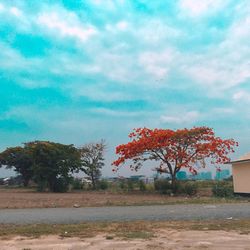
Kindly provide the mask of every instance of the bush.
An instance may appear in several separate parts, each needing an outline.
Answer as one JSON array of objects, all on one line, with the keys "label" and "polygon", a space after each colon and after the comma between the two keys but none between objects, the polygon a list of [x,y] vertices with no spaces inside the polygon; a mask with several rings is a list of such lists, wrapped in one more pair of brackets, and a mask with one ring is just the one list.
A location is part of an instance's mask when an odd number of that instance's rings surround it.
[{"label": "bush", "polygon": [[170,181],[166,179],[157,179],[159,180],[155,180],[154,185],[156,191],[158,191],[163,194],[168,194],[172,193],[172,187]]},{"label": "bush", "polygon": [[197,194],[198,189],[198,185],[196,183],[192,182],[187,182],[183,183],[179,186],[182,186],[180,187],[180,191],[183,195],[184,194],[191,196]]},{"label": "bush", "polygon": [[145,185],[144,181],[140,180],[139,183],[139,190],[143,192],[146,191],[146,183]]},{"label": "bush", "polygon": [[128,180],[127,183],[127,190],[129,191],[133,191],[134,189],[134,182],[132,180]]},{"label": "bush", "polygon": [[219,197],[233,197],[234,192],[233,190],[233,186],[231,182],[225,181],[219,181],[221,182],[217,182],[212,188],[212,192],[214,196]]},{"label": "bush", "polygon": [[57,192],[61,193],[69,191],[68,190],[69,182],[70,181],[64,178],[60,177],[61,178],[57,178],[54,184],[53,190],[50,191]]},{"label": "bush", "polygon": [[38,192],[42,192],[46,191],[46,190],[48,186],[48,185],[47,181],[41,181],[40,179],[38,183],[37,181],[37,190]]},{"label": "bush", "polygon": [[77,190],[82,190],[84,187],[84,183],[81,182],[83,181],[79,180],[81,179],[75,178],[71,181],[72,187],[72,189]]},{"label": "bush", "polygon": [[150,184],[146,184],[146,190],[149,192],[154,192],[155,191],[155,187],[153,183],[148,183]]},{"label": "bush", "polygon": [[127,189],[126,188],[126,185],[124,181],[120,181],[119,184],[119,188],[123,190]]},{"label": "bush", "polygon": [[108,189],[109,185],[107,181],[105,180],[100,180],[98,183],[98,189],[104,190]]}]

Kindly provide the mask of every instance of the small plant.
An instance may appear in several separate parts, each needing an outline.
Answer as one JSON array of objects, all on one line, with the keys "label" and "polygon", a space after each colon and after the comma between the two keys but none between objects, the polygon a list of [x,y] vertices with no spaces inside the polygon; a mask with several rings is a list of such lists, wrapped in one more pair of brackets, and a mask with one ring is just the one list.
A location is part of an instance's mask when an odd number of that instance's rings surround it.
[{"label": "small plant", "polygon": [[54,183],[53,191],[55,192],[64,193],[62,192],[67,192],[68,190],[69,184],[69,180],[65,179],[67,178],[60,177],[59,179],[58,177]]},{"label": "small plant", "polygon": [[82,190],[84,187],[84,185],[80,179],[76,178],[74,178],[71,183],[72,184],[72,188],[75,190]]},{"label": "small plant", "polygon": [[146,191],[146,183],[145,185],[144,181],[140,180],[139,183],[139,190],[143,192]]},{"label": "small plant", "polygon": [[100,180],[98,183],[98,189],[105,190],[107,190],[109,186],[108,182],[105,180]]},{"label": "small plant", "polygon": [[126,186],[124,182],[124,181],[120,181],[119,184],[119,188],[123,190],[127,189],[126,188]]},{"label": "small plant", "polygon": [[114,239],[114,236],[108,235],[106,237],[107,240],[110,240]]},{"label": "small plant", "polygon": [[134,189],[134,182],[132,180],[128,180],[127,183],[127,190],[129,191],[133,191]]},{"label": "small plant", "polygon": [[215,184],[214,185],[212,188],[212,192],[214,196],[218,197],[222,197],[226,198],[229,197],[233,197],[234,192],[233,191],[233,186],[231,182],[224,181],[220,181]]},{"label": "small plant", "polygon": [[154,184],[155,188],[155,190],[161,193],[162,194],[168,194],[172,193],[172,186],[169,180],[165,179],[157,179],[159,180],[155,180]]},{"label": "small plant", "polygon": [[197,194],[198,187],[196,183],[192,182],[185,182],[187,183],[183,183],[181,186],[181,193],[191,196]]}]

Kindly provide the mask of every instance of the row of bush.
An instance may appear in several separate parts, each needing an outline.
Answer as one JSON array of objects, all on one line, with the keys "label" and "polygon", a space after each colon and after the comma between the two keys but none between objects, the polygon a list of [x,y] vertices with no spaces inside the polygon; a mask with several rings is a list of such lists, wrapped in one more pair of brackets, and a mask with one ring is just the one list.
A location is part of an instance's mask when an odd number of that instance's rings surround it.
[{"label": "row of bush", "polygon": [[[188,182],[177,182],[176,184],[176,188],[175,193],[172,189],[171,182],[170,184],[169,180],[163,179],[159,179],[161,180],[157,180],[152,184],[147,184],[141,180],[137,181],[133,180],[122,180],[118,182],[114,183],[109,182],[105,180],[102,180],[98,181],[97,185],[97,189],[102,190],[107,190],[107,189],[115,191],[131,192],[132,191],[150,192],[154,191],[158,192],[162,194],[167,194],[169,195],[173,193],[190,195],[195,195],[197,192],[198,187],[196,183],[194,182],[186,181]],[[72,186],[72,189],[79,190],[87,189],[89,188],[80,181],[81,180],[75,179],[71,182]]]},{"label": "row of bush", "polygon": [[[200,187],[199,182],[195,181],[178,181],[175,186],[175,190],[172,189],[172,186],[170,181],[166,179],[155,180],[154,184],[146,184],[142,181],[126,180],[122,180],[118,182],[114,183],[109,182],[105,180],[98,181],[97,185],[97,189],[101,190],[105,190],[110,189],[108,190],[128,192],[134,191],[149,192],[155,191],[162,194],[170,195],[174,193],[178,195],[187,195],[191,196],[196,195]],[[220,197],[233,197],[233,186],[231,181],[216,181],[214,182],[210,182],[209,188],[211,188],[213,196]],[[72,189],[78,190],[82,189],[87,189],[89,188],[85,185],[78,179],[74,179],[71,183],[72,185]]]},{"label": "row of bush", "polygon": [[180,181],[176,182],[175,186],[175,190],[173,190],[172,186],[170,181],[165,179],[159,179],[154,182],[154,186],[156,191],[160,192],[162,194],[167,194],[169,195],[173,193],[178,194],[194,195],[197,194],[198,188],[197,184],[195,182],[191,181]]},{"label": "row of bush", "polygon": [[[191,181],[179,181],[176,183],[175,190],[172,190],[172,186],[170,181],[166,179],[161,179],[155,180],[155,182],[150,184],[146,184],[141,180],[121,180],[117,182],[109,182],[103,179],[97,182],[97,189],[101,190],[105,190],[127,192],[137,191],[146,192],[157,192],[161,194],[170,195],[174,193],[178,195],[185,195],[192,196],[197,194],[198,190],[202,189],[204,184],[203,182]],[[232,180],[226,181],[214,181],[206,182],[206,188],[211,188],[213,196],[218,197],[233,197],[234,194]],[[82,182],[81,179],[73,178],[70,180],[71,189],[76,190],[89,190],[93,188],[87,184]],[[57,192],[66,192],[69,185],[59,178],[54,187]],[[11,178],[8,182],[9,185],[21,185],[20,175],[16,177]],[[4,185],[3,180],[0,179],[0,184]],[[40,188],[43,190],[43,187]],[[40,189],[38,186],[38,190]]]}]

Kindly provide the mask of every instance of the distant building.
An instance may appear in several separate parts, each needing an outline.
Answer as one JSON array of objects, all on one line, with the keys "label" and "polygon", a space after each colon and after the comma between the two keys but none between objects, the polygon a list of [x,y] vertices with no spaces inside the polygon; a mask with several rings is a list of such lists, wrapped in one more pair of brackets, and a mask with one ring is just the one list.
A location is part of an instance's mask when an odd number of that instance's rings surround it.
[{"label": "distant building", "polygon": [[211,180],[212,178],[212,174],[209,170],[208,172],[202,172],[198,173],[195,175],[191,175],[189,178],[193,180]]},{"label": "distant building", "polygon": [[144,175],[132,175],[134,176],[130,176],[129,179],[132,180],[136,181],[143,180],[147,177]]},{"label": "distant building", "polygon": [[200,173],[201,179],[202,180],[211,180],[212,178],[212,173],[210,172],[202,172]]},{"label": "distant building", "polygon": [[228,169],[224,169],[224,170],[217,171],[216,174],[215,179],[217,180],[221,180],[226,179],[230,177],[230,171]]},{"label": "distant building", "polygon": [[176,175],[177,180],[186,180],[187,178],[187,173],[184,171],[179,171]]}]

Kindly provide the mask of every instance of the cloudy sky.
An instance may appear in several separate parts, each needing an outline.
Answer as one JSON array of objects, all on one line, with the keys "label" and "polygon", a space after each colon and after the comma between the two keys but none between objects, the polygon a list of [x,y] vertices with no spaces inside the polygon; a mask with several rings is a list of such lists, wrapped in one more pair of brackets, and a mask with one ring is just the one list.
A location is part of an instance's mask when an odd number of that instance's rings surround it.
[{"label": "cloudy sky", "polygon": [[107,160],[104,175],[110,175],[111,171],[110,162],[115,159],[114,150],[115,145],[127,142],[127,135],[134,127],[145,127],[178,128],[204,125],[213,127],[218,135],[224,138],[234,138],[241,143],[235,157],[250,150],[250,6],[249,0],[153,0],[60,0],[56,1],[18,0],[0,0],[0,149],[10,146],[14,146],[30,140],[48,140],[79,145],[89,142],[106,139],[108,145]]}]

